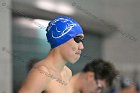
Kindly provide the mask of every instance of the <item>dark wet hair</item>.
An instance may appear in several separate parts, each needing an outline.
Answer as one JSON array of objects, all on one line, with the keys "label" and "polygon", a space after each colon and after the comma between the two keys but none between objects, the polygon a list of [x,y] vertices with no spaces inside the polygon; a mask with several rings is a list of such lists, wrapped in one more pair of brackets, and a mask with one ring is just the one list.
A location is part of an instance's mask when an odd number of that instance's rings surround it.
[{"label": "dark wet hair", "polygon": [[102,79],[106,80],[108,86],[111,86],[112,85],[114,80],[118,74],[118,72],[115,68],[113,64],[109,62],[107,62],[101,59],[95,59],[97,60],[92,60],[90,63],[86,64],[87,65],[83,68],[82,72],[86,72],[85,73],[90,71],[95,73],[95,79],[97,80],[101,79],[99,80],[104,80]]}]

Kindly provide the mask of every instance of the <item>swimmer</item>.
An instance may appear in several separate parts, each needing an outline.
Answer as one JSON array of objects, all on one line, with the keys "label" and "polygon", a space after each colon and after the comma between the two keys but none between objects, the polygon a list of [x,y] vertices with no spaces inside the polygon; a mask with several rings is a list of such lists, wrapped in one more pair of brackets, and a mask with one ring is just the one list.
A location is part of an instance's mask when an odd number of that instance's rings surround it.
[{"label": "swimmer", "polygon": [[115,69],[113,65],[109,62],[104,61],[100,59],[98,60],[94,60],[91,62],[87,64],[86,65],[81,72],[78,73],[73,76],[70,82],[71,88],[72,86],[73,92],[71,93],[101,93],[106,86],[111,86],[113,82],[113,81],[117,75],[118,72]]},{"label": "swimmer", "polygon": [[46,30],[47,32],[46,37],[47,35],[47,39],[51,46],[51,50],[48,55],[47,57],[40,61],[35,64],[29,73],[26,79],[18,93],[61,93],[72,93],[69,84],[71,76],[72,78],[72,73],[71,71],[65,64],[69,62],[73,64],[80,58],[81,53],[84,48],[83,43],[82,44],[84,36],[83,31],[81,27],[78,22],[77,23],[74,19],[64,16],[60,16],[51,21],[48,26]]}]

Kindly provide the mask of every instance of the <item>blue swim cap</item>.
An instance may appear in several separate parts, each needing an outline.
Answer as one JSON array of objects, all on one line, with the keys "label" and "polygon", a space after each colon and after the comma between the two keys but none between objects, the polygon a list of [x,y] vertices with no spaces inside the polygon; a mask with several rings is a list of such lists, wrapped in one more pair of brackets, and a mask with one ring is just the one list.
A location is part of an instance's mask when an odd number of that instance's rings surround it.
[{"label": "blue swim cap", "polygon": [[62,16],[58,17],[51,21],[48,26],[46,30],[47,32],[46,36],[47,36],[48,41],[50,44],[52,49],[53,48],[54,48],[66,42],[72,38],[80,34],[83,34],[83,31],[81,27],[78,23],[79,22],[77,22],[73,19],[66,16]]}]

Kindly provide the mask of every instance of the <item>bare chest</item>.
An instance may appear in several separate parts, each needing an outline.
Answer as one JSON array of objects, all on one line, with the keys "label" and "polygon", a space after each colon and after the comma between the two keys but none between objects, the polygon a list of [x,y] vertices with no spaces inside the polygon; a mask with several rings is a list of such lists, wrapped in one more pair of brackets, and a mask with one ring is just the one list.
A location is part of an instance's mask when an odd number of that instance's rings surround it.
[{"label": "bare chest", "polygon": [[64,81],[60,79],[53,79],[55,80],[51,80],[51,81],[48,86],[47,85],[46,92],[44,93],[72,93],[72,90],[70,86],[69,87],[69,82]]}]

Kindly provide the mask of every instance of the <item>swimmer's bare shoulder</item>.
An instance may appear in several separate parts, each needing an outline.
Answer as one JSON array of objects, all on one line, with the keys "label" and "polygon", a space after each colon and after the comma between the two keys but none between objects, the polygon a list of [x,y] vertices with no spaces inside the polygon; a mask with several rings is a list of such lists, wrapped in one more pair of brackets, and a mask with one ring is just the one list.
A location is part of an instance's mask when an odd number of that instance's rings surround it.
[{"label": "swimmer's bare shoulder", "polygon": [[48,77],[47,76],[49,72],[47,68],[41,64],[43,63],[41,62],[37,62],[39,63],[35,64],[29,73],[24,83],[18,93],[40,93],[46,89],[50,81],[50,78]]}]

